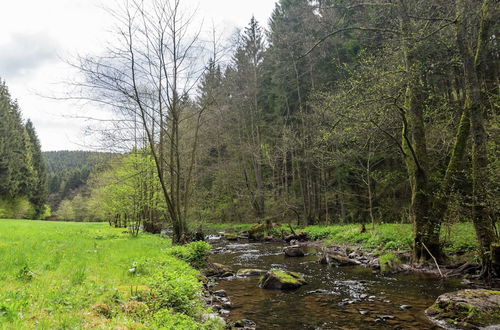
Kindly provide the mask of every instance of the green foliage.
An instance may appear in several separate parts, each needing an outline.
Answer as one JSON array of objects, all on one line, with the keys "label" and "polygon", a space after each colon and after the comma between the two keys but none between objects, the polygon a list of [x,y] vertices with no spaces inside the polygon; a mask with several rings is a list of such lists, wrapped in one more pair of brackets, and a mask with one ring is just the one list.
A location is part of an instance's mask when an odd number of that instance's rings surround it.
[{"label": "green foliage", "polygon": [[30,200],[33,204],[35,209],[34,216],[35,219],[44,219],[43,216],[45,213],[45,207],[48,197],[48,190],[47,177],[46,162],[42,155],[40,142],[39,140],[32,122],[29,119],[26,123],[25,128],[28,135],[31,146],[33,167],[35,173],[34,177],[32,190],[30,193]]},{"label": "green foliage", "polygon": [[211,249],[211,245],[203,241],[196,241],[185,245],[179,246],[175,246],[169,249],[169,253],[184,261],[188,262],[192,266],[196,268],[200,269],[206,266],[207,257]]},{"label": "green foliage", "polygon": [[379,262],[381,271],[384,272],[390,271],[392,267],[399,265],[401,262],[400,260],[395,254],[391,253],[385,253],[387,254],[380,255],[379,258]]},{"label": "green foliage", "polygon": [[[10,217],[39,218],[43,212],[46,199],[46,178],[45,165],[41,155],[40,145],[33,125],[29,119],[25,126],[22,120],[21,113],[17,102],[12,99],[5,82],[0,79],[0,200],[4,200],[0,204],[0,213]],[[27,199],[32,206],[21,205]]]},{"label": "green foliage", "polygon": [[466,253],[476,251],[478,247],[477,239],[475,230],[473,226],[469,223],[458,223],[456,224],[448,224],[443,226],[441,234],[443,246],[445,251],[449,252],[458,253]]},{"label": "green foliage", "polygon": [[172,257],[165,257],[164,260],[148,262],[147,266],[150,272],[147,283],[154,294],[154,298],[149,303],[153,310],[158,311],[167,308],[179,313],[185,314],[193,317],[202,310],[203,304],[200,298],[201,287],[202,285],[196,276],[198,272],[188,266],[186,263]]},{"label": "green foliage", "polygon": [[35,208],[26,197],[18,197],[11,199],[4,199],[0,198],[0,218],[8,218],[15,219],[13,218],[27,219],[31,219],[35,214]]}]

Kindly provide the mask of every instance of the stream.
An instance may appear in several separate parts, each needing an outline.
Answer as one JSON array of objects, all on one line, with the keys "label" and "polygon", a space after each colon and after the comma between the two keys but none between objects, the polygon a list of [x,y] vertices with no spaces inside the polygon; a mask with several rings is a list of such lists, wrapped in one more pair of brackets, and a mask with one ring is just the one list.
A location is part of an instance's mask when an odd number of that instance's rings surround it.
[{"label": "stream", "polygon": [[248,319],[257,323],[257,329],[439,329],[424,316],[424,310],[431,305],[440,294],[463,288],[459,280],[441,280],[428,275],[414,274],[382,275],[364,267],[334,267],[318,264],[319,252],[313,249],[305,249],[307,256],[296,258],[285,257],[282,250],[285,245],[281,243],[266,243],[242,241],[234,242],[216,240],[211,242],[214,248],[214,253],[211,258],[214,262],[227,265],[236,270],[243,268],[255,268],[266,269],[277,268],[302,273],[309,284],[294,291],[264,290],[258,287],[259,277],[232,277],[220,280],[215,289],[226,291],[232,303],[232,308],[228,317],[229,321]]}]

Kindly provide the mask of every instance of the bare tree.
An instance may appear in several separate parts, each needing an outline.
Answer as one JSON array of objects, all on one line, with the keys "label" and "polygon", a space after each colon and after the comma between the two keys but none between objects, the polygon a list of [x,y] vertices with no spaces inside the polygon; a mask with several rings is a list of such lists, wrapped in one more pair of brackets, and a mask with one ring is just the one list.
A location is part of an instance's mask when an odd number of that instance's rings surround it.
[{"label": "bare tree", "polygon": [[[191,178],[197,142],[197,131],[201,123],[202,108],[196,108],[190,99],[203,72],[203,60],[201,60],[199,42],[200,29],[194,28],[194,14],[181,10],[181,0],[125,0],[120,7],[109,11],[117,23],[116,40],[113,40],[104,55],[82,58],[78,67],[87,79],[81,86],[89,99],[106,105],[114,110],[114,122],[124,122],[122,135],[140,134],[146,139],[143,148],[152,154],[166,205],[166,218],[171,220],[173,228],[173,240],[178,243],[184,241],[188,229],[186,221],[192,182]],[[195,124],[193,142],[181,148],[182,123],[194,119]]]}]

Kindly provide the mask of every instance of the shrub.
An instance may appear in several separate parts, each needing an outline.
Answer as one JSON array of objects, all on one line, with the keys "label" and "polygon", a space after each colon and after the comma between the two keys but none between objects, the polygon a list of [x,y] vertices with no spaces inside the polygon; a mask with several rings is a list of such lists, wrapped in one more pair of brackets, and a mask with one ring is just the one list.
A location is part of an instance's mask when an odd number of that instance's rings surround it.
[{"label": "shrub", "polygon": [[192,242],[186,245],[180,246],[176,246],[169,249],[168,253],[178,258],[187,262],[192,266],[198,269],[205,267],[207,263],[206,259],[211,250],[211,246],[207,243],[203,241],[199,241],[195,242]]},{"label": "shrub", "polygon": [[201,283],[196,276],[198,272],[190,267],[184,262],[173,257],[166,257],[160,261],[156,260],[148,263],[148,267],[150,274],[147,279],[148,285],[151,289],[154,297],[148,304],[155,312],[167,308],[179,313],[184,313],[190,316],[195,316],[197,311],[202,307],[200,299],[201,291]]}]

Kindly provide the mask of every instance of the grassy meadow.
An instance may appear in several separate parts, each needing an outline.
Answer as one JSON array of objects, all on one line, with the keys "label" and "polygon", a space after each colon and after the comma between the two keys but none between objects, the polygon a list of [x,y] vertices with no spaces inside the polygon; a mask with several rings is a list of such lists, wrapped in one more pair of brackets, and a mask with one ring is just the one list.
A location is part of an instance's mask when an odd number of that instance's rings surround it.
[{"label": "grassy meadow", "polygon": [[131,237],[125,229],[110,228],[107,223],[75,223],[11,220],[0,220],[0,329],[55,329],[118,328],[122,329],[151,328],[177,329],[210,328],[221,327],[216,321],[210,319],[204,323],[203,316],[207,313],[201,301],[201,284],[199,280],[199,272],[187,263],[201,264],[210,247],[204,243],[196,243],[183,247],[171,247],[170,240],[158,236],[140,233],[136,238]]}]

